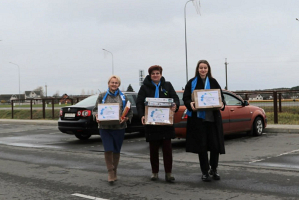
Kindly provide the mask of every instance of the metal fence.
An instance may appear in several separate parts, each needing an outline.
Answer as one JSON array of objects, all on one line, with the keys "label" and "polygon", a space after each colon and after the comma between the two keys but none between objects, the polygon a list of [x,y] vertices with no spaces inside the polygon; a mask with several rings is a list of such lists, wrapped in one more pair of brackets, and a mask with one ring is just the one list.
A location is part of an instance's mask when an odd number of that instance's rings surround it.
[{"label": "metal fence", "polygon": [[[276,90],[272,91],[239,91],[233,92],[241,96],[244,100],[248,100],[252,106],[253,105],[263,108],[266,112],[273,112],[274,118],[274,124],[278,124],[278,116],[284,114],[282,113],[287,113],[294,114],[295,118],[299,111],[299,90]],[[297,115],[299,123],[299,114],[298,116]],[[263,99],[258,99],[258,98],[262,98]]]},{"label": "metal fence", "polygon": [[[273,118],[274,124],[278,124],[279,115],[281,115],[284,113],[292,113],[296,117],[298,117],[298,124],[299,122],[299,90],[271,90],[267,91],[235,91],[234,93],[241,96],[244,100],[248,100],[250,104],[263,108],[267,113],[273,113]],[[53,119],[55,118],[54,113],[55,107],[54,105],[61,103],[58,108],[65,106],[65,101],[72,105],[84,99],[89,96],[74,98],[65,98],[67,99],[55,98],[34,99],[28,100],[23,99],[17,100],[11,100],[11,110],[12,120],[14,117],[14,105],[21,103],[23,105],[25,104],[30,105],[30,119],[33,119],[32,112],[34,106],[32,105],[41,104],[42,106],[42,118],[45,119],[46,112],[44,111],[50,106],[52,118]]]},{"label": "metal fence", "polygon": [[[15,108],[14,107],[19,104],[20,105],[24,106],[25,105],[29,105],[30,113],[30,119],[33,119],[33,108],[35,108],[34,104],[35,105],[41,105],[42,113],[42,118],[45,119],[46,117],[46,107],[47,109],[49,105],[50,106],[52,119],[56,118],[55,117],[54,113],[55,107],[55,105],[59,105],[56,109],[69,105],[68,103],[70,103],[70,105],[72,105],[84,99],[89,96],[84,96],[86,97],[71,98],[67,98],[63,99],[59,98],[53,98],[33,99],[29,99],[31,100],[25,99],[15,100],[11,100],[11,117],[13,120],[14,116],[14,112]],[[24,107],[20,107],[17,109],[21,109]],[[67,101],[67,105],[66,103]]]}]

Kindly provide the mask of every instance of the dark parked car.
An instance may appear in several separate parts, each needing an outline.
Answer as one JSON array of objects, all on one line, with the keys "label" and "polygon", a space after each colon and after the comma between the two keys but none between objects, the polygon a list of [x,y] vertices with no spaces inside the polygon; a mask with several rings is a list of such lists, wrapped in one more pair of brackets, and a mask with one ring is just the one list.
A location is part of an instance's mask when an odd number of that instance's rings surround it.
[{"label": "dark parked car", "polygon": [[[98,95],[93,95],[81,101],[74,105],[61,108],[60,112],[60,116],[58,122],[58,129],[62,132],[68,134],[75,135],[78,139],[83,140],[89,139],[93,135],[98,135],[99,133],[98,129],[98,125],[93,118],[92,111],[95,105]],[[126,129],[126,133],[135,132],[143,132],[144,128],[138,115],[136,106],[135,102],[136,102],[137,93],[133,92],[122,92],[127,95],[128,99],[131,103],[131,108],[133,111],[133,117],[131,122]]]}]

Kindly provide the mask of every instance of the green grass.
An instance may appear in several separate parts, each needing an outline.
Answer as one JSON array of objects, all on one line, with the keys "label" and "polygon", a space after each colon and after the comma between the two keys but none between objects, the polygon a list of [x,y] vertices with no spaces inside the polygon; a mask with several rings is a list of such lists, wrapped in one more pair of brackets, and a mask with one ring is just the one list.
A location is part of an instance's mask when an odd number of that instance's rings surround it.
[{"label": "green grass", "polygon": [[[286,107],[282,107],[282,112],[278,112],[278,124],[286,124],[299,125],[299,107],[297,106],[284,106]],[[266,106],[268,107],[261,107],[265,110],[268,121],[268,124],[274,124],[274,112],[273,107]]]},{"label": "green grass", "polygon": [[[15,108],[30,108],[30,105],[20,105],[20,106],[16,103],[14,107]],[[60,104],[54,104],[54,108],[56,107],[60,107],[69,106],[72,104],[64,104],[58,105]],[[11,105],[10,105],[4,104],[6,105],[0,105],[0,108],[11,108]],[[32,107],[36,108],[38,107],[42,108],[42,104],[32,104]],[[53,106],[50,104],[49,104],[46,106],[50,108]]]},{"label": "green grass", "polygon": [[[14,110],[14,119],[31,119],[31,117],[30,110],[21,110],[17,109],[19,110]],[[0,119],[11,119],[12,115],[11,110],[0,110]],[[43,114],[42,110],[33,110],[32,113],[32,118],[35,119],[43,119]],[[47,119],[52,120],[52,110],[45,110],[45,119]],[[53,120],[58,120],[59,116],[59,109],[54,109],[54,118]]]}]

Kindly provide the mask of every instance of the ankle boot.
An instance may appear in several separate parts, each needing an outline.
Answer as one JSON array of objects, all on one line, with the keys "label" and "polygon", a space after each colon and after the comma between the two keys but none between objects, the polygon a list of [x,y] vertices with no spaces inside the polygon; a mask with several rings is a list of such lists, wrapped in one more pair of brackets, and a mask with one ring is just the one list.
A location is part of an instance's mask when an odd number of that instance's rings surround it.
[{"label": "ankle boot", "polygon": [[120,153],[113,153],[113,159],[114,173],[114,181],[118,180],[117,179],[117,169],[120,157]]},{"label": "ankle boot", "polygon": [[108,181],[110,184],[114,182],[114,174],[113,167],[114,169],[113,164],[113,152],[111,151],[107,152],[104,153],[105,157],[106,166],[108,171]]},{"label": "ankle boot", "polygon": [[175,179],[171,174],[172,173],[166,173],[165,176],[165,180],[168,182],[172,183],[176,180]]},{"label": "ankle boot", "polygon": [[209,173],[203,173],[202,176],[202,181],[206,182],[210,182],[211,180],[211,176],[210,178]]},{"label": "ankle boot", "polygon": [[212,176],[214,180],[220,180],[220,176],[217,171],[216,169],[210,169],[209,174],[210,175]]},{"label": "ankle boot", "polygon": [[154,181],[158,180],[158,173],[152,173],[151,180]]}]

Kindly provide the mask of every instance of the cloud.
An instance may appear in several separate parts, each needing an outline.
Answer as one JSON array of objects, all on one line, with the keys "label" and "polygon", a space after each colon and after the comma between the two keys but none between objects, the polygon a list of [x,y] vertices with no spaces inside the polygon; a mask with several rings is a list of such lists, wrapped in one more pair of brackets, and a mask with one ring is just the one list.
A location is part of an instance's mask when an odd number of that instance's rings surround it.
[{"label": "cloud", "polygon": [[[135,0],[123,1],[117,0],[105,1],[63,0],[28,1],[16,0],[14,1],[0,1],[0,8],[1,16],[0,23],[0,86],[0,93],[18,93],[18,69],[8,62],[14,62],[20,66],[21,78],[21,91],[30,90],[40,86],[48,85],[48,95],[54,94],[57,90],[61,93],[79,94],[84,90],[102,91],[107,89],[107,80],[112,71],[112,59],[111,55],[104,56],[103,47],[113,53],[114,72],[121,77],[124,90],[130,83],[137,92],[139,88],[138,70],[146,71],[151,65],[158,64],[163,67],[163,74],[167,80],[171,81],[177,90],[181,89],[186,83],[185,39],[184,30],[184,7],[186,2],[163,0],[143,1]],[[299,24],[297,20],[299,2],[295,0],[290,0],[283,2],[276,0],[260,2],[256,0],[243,2],[235,0],[225,2],[207,1],[201,1],[201,15],[197,14],[191,2],[187,4],[186,10],[188,57],[188,79],[193,76],[196,64],[199,59],[206,59],[211,63],[213,75],[223,88],[225,84],[225,57],[228,61],[228,85],[230,90],[253,89],[265,89],[279,87],[292,87],[297,85],[298,64]],[[282,73],[286,78],[280,77]]]}]

